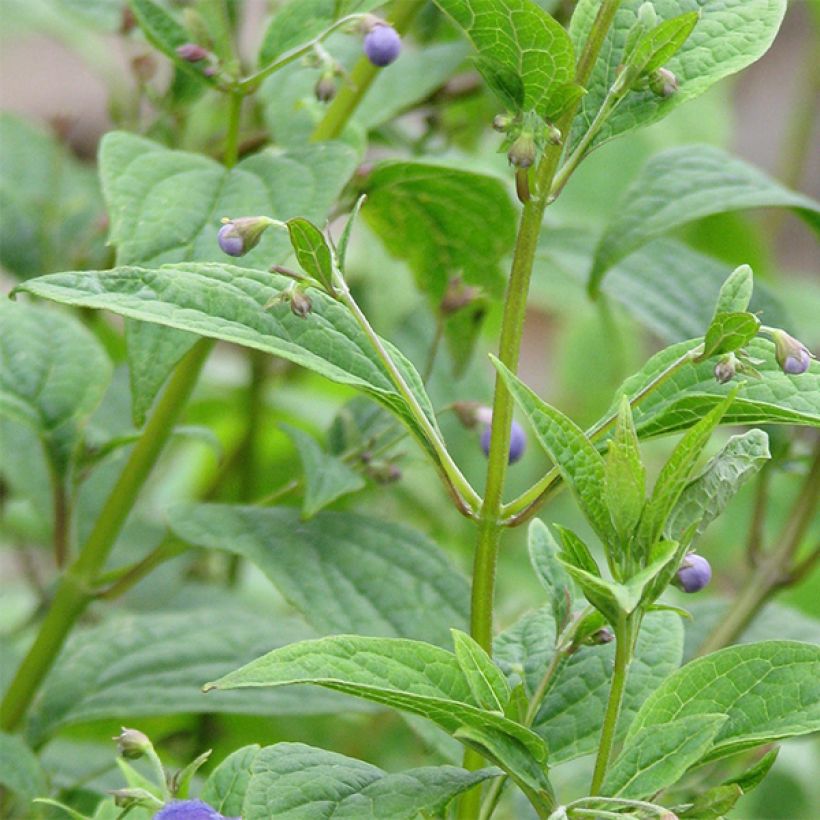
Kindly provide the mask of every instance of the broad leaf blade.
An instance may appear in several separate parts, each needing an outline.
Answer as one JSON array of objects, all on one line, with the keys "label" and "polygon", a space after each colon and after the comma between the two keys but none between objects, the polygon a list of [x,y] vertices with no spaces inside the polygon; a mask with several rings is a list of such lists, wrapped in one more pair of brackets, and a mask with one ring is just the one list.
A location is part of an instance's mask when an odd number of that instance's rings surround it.
[{"label": "broad leaf blade", "polygon": [[258,743],[237,749],[221,762],[210,774],[203,788],[201,799],[226,817],[240,817],[243,809],[245,796],[251,780],[253,764],[261,749]]},{"label": "broad leaf blade", "polygon": [[19,796],[24,801],[29,801],[33,798],[45,794],[47,789],[46,776],[41,764],[37,757],[21,737],[0,732],[0,786]]},{"label": "broad leaf blade", "polygon": [[327,242],[321,231],[307,219],[300,217],[295,217],[286,222],[292,246],[298,262],[303,271],[321,283],[326,291],[333,293],[333,265],[331,252]]},{"label": "broad leaf blade", "polygon": [[739,350],[756,336],[760,327],[760,321],[754,314],[746,312],[736,312],[734,313],[720,313],[716,314],[706,333],[704,341],[704,350],[699,359],[704,360],[719,355]]},{"label": "broad leaf blade", "polygon": [[466,633],[455,629],[451,630],[456,658],[475,700],[482,708],[492,711],[504,712],[511,696],[509,684],[501,671],[479,644]]},{"label": "broad leaf blade", "polygon": [[558,558],[560,548],[546,525],[538,519],[534,519],[530,525],[528,533],[528,547],[531,564],[542,586],[548,594],[555,624],[556,640],[568,621],[571,613],[574,592],[572,582]]}]

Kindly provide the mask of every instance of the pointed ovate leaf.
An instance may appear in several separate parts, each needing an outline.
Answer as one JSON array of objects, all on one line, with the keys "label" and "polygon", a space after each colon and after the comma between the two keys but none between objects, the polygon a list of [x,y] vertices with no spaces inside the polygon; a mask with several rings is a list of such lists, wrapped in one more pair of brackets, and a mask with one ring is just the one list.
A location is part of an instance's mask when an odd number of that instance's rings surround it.
[{"label": "pointed ovate leaf", "polygon": [[579,427],[560,411],[544,402],[499,361],[493,357],[493,362],[515,401],[528,418],[538,439],[558,468],[577,499],[588,521],[604,544],[611,544],[615,539],[615,532],[603,496],[605,481],[605,466],[603,458]]},{"label": "pointed ovate leaf", "polygon": [[638,600],[629,597],[627,590],[619,584],[605,580],[600,577],[585,571],[566,561],[565,566],[568,573],[581,589],[586,599],[606,620],[610,625],[618,625],[624,615],[632,611],[637,604]]},{"label": "pointed ovate leaf", "polygon": [[695,526],[695,537],[701,534],[712,521],[720,515],[743,484],[757,474],[770,457],[768,437],[764,430],[752,429],[740,435],[731,437],[719,452],[708,463],[701,473],[686,485],[668,518],[664,529],[668,536],[678,540],[689,527]]},{"label": "pointed ovate leaf", "polygon": [[36,755],[21,737],[0,731],[0,786],[12,793],[18,795],[24,803],[46,792],[47,788],[45,773]]},{"label": "pointed ovate leaf", "polygon": [[340,635],[294,644],[274,651],[206,686],[206,691],[251,687],[275,687],[300,683],[311,683],[425,717],[453,735],[462,726],[494,729],[518,739],[539,762],[545,762],[547,754],[543,741],[528,729],[495,713],[485,711],[476,703],[466,679],[454,655],[433,645],[404,639],[375,638],[352,635]]},{"label": "pointed ovate leaf", "polygon": [[636,597],[642,606],[649,606],[665,591],[680,565],[686,553],[686,543],[679,543],[675,541],[658,541],[650,551],[648,564],[628,580],[625,584],[633,601]]},{"label": "pointed ovate leaf", "polygon": [[729,647],[691,662],[667,679],[646,701],[629,729],[627,744],[642,730],[651,727],[661,730],[671,721],[692,715],[720,713],[729,717],[715,737],[713,746],[703,760],[713,760],[783,738],[806,734],[820,730],[820,646],[793,641],[775,640]]},{"label": "pointed ovate leaf", "polygon": [[456,659],[469,686],[475,701],[484,709],[504,713],[511,696],[511,691],[506,678],[487,653],[471,636],[459,630],[451,629]]},{"label": "pointed ovate leaf", "polygon": [[473,61],[477,70],[489,88],[510,111],[521,111],[524,107],[525,92],[523,82],[519,73],[508,65],[490,56],[476,56]]},{"label": "pointed ovate leaf", "polygon": [[780,749],[779,745],[771,749],[755,764],[738,775],[727,780],[726,785],[735,784],[739,786],[744,794],[746,794],[755,789],[764,779],[774,764],[778,756]]},{"label": "pointed ovate leaf", "polygon": [[557,557],[565,566],[569,564],[597,577],[601,575],[599,568],[588,546],[572,531],[554,523],[555,528],[559,533],[561,540],[561,551]]},{"label": "pointed ovate leaf", "polygon": [[498,178],[447,166],[404,161],[389,161],[378,164],[365,180],[363,188],[368,198],[361,211],[365,221],[384,243],[391,255],[407,261],[420,288],[438,304],[453,274],[461,274],[467,284],[477,286],[498,297],[503,287],[502,261],[511,250],[515,239],[516,215],[506,185]]},{"label": "pointed ovate leaf", "polygon": [[637,543],[645,552],[659,540],[669,516],[689,480],[696,463],[713,432],[734,400],[736,389],[688,430],[678,443],[657,478],[651,497],[647,503],[637,533]]},{"label": "pointed ovate leaf", "polygon": [[816,230],[820,230],[820,204],[806,196],[788,189],[755,167],[715,147],[706,145],[687,145],[660,152],[650,160],[625,192],[597,246],[589,279],[590,292],[598,293],[603,275],[616,263],[649,241],[700,218],[729,211],[766,207],[784,207],[792,209]]},{"label": "pointed ovate leaf", "polygon": [[[564,103],[562,87],[574,79],[575,59],[572,44],[565,30],[545,11],[530,0],[506,0],[502,4],[495,0],[436,0],[436,4],[463,29],[485,63],[498,64],[497,73],[518,77],[523,90],[523,100],[521,106],[525,111],[534,111],[546,119],[556,118]],[[502,101],[507,105],[508,99],[502,95]]]},{"label": "pointed ovate leaf", "polygon": [[736,784],[729,784],[711,788],[696,796],[694,803],[681,810],[677,808],[677,816],[683,820],[724,820],[742,795],[742,789]]},{"label": "pointed ovate leaf", "polygon": [[334,290],[333,281],[333,266],[331,250],[321,230],[306,219],[301,217],[295,217],[287,221],[287,228],[295,255],[300,266],[305,273],[320,283],[328,293],[332,294]]},{"label": "pointed ovate leaf", "polygon": [[305,523],[293,509],[211,504],[181,504],[168,510],[169,525],[179,537],[198,546],[229,551],[249,559],[274,583],[286,600],[320,632],[357,632],[372,635],[411,637],[450,646],[450,628],[455,624],[467,626],[469,603],[469,585],[440,548],[421,534],[408,527],[349,513],[323,512]]},{"label": "pointed ovate leaf", "polygon": [[30,426],[42,441],[49,461],[57,476],[63,477],[77,453],[84,426],[106,390],[112,374],[111,362],[96,338],[76,318],[52,307],[22,304],[0,299],[0,415]]},{"label": "pointed ovate leaf", "polygon": [[[698,11],[700,18],[691,33],[673,55],[664,54],[664,67],[672,71],[678,80],[678,92],[667,98],[658,97],[649,89],[632,91],[604,124],[593,144],[598,145],[624,132],[651,124],[665,116],[677,106],[703,93],[717,81],[741,70],[764,54],[775,37],[786,9],[786,0],[653,0],[653,6],[660,20],[664,21]],[[624,61],[627,42],[643,0],[622,0],[612,26],[607,33],[597,62],[587,85],[589,91],[568,141],[572,149],[587,130],[617,75],[618,68]],[[578,0],[570,25],[570,36],[578,54],[590,35],[601,0]]]},{"label": "pointed ovate leaf", "polygon": [[[292,280],[267,272],[222,264],[184,263],[153,269],[123,266],[107,271],[89,271],[54,274],[24,283],[19,289],[64,303],[104,309],[124,316],[235,343],[276,355],[309,368],[332,380],[358,388],[380,401],[419,433],[406,406],[372,346],[348,310],[334,300],[317,291],[311,294],[313,309],[307,318],[296,317],[284,302],[265,310],[265,305],[289,288]],[[434,426],[435,416],[420,379],[412,365],[386,342],[399,369]]]},{"label": "pointed ovate leaf", "polygon": [[747,265],[741,265],[734,270],[721,286],[718,296],[713,319],[724,313],[742,313],[747,311],[753,294],[754,286],[753,270]]},{"label": "pointed ovate leaf", "polygon": [[274,820],[278,818],[295,818],[332,817],[336,820],[413,820],[421,814],[441,812],[454,797],[491,777],[500,775],[499,769],[485,768],[472,772],[453,766],[426,767],[390,774],[370,764],[336,753],[298,743],[280,743],[258,750],[250,764],[241,815],[244,820]]},{"label": "pointed ovate leaf", "polygon": [[348,217],[341,234],[336,251],[337,263],[340,270],[344,273],[347,250],[352,232],[359,215],[361,209],[366,200],[366,195],[362,194],[357,200],[352,211]]},{"label": "pointed ovate leaf", "polygon": [[634,734],[608,770],[601,791],[603,795],[628,799],[641,799],[650,797],[661,790],[678,782],[687,770],[699,762],[711,748],[713,739],[727,718],[719,714],[700,714],[683,717],[665,724],[662,731],[653,725]]},{"label": "pointed ovate leaf", "polygon": [[305,519],[311,518],[322,509],[341,497],[362,489],[365,485],[364,479],[341,459],[326,453],[311,435],[297,428],[282,423],[281,426],[297,447],[304,471],[305,487],[302,511]]},{"label": "pointed ovate leaf", "polygon": [[624,64],[634,70],[636,74],[652,72],[664,66],[667,62],[683,45],[692,32],[699,19],[698,11],[692,11],[663,21],[653,29],[643,34],[638,40],[634,49],[629,54]]},{"label": "pointed ovate leaf", "polygon": [[202,789],[201,799],[225,817],[240,817],[243,809],[245,795],[251,780],[253,764],[261,749],[257,743],[236,750],[221,762],[209,775]]},{"label": "pointed ovate leaf", "polygon": [[571,612],[574,593],[572,581],[558,558],[560,549],[548,527],[538,519],[534,519],[529,526],[528,535],[528,546],[530,562],[542,586],[547,592],[555,624],[555,634],[556,640],[568,622]]},{"label": "pointed ovate leaf", "polygon": [[704,341],[704,351],[696,361],[702,361],[715,356],[736,351],[743,347],[758,334],[760,326],[760,321],[754,314],[746,312],[738,313],[719,313],[715,316],[706,333]]}]

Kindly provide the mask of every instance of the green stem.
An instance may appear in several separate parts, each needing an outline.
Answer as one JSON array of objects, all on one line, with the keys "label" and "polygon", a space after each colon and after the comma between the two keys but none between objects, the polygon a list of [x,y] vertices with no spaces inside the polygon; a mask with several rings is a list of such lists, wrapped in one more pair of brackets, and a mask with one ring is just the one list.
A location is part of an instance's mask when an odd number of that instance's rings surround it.
[{"label": "green stem", "polygon": [[229,107],[227,132],[224,153],[224,163],[227,168],[232,168],[236,163],[238,159],[239,143],[239,136],[243,95],[238,89],[232,89],[229,95],[228,103]]},{"label": "green stem", "polygon": [[59,584],[51,607],[34,642],[26,655],[6,693],[1,706],[0,727],[5,731],[12,731],[23,717],[42,680],[52,665],[74,623],[92,599],[97,576],[102,569],[134,503],[171,433],[185,403],[193,389],[202,366],[213,344],[210,340],[200,340],[179,363],[140,438],[135,445],[92,530],[76,559],[65,572]]},{"label": "green stem", "polygon": [[64,479],[49,458],[49,470],[52,493],[53,525],[53,539],[55,566],[61,570],[65,565],[69,557],[69,542],[71,514],[71,509]]},{"label": "green stem", "polygon": [[96,598],[111,600],[118,598],[134,586],[154,569],[163,563],[186,552],[190,548],[189,544],[177,540],[167,535],[157,546],[141,560],[129,566],[112,571],[99,576],[96,581],[97,590],[94,594]]},{"label": "green stem", "polygon": [[785,528],[776,541],[780,546],[755,568],[741,593],[734,602],[730,610],[698,650],[698,656],[709,654],[733,643],[740,637],[761,609],[777,590],[793,581],[793,562],[806,532],[814,518],[820,497],[820,438],[817,439],[811,467],[801,490],[789,514]]},{"label": "green stem", "polygon": [[629,665],[631,660],[637,622],[632,620],[633,615],[622,621],[615,629],[616,648],[613,674],[607,707],[605,712],[602,732],[595,764],[590,793],[593,797],[599,793],[602,786],[613,747],[617,725],[626,684]]},{"label": "green stem", "polygon": [[[358,105],[381,70],[363,56],[358,59],[344,84],[328,108],[323,119],[314,130],[312,137],[313,141],[329,140],[338,138]],[[424,4],[421,0],[396,0],[386,17],[401,36],[408,30],[413,20]]]}]

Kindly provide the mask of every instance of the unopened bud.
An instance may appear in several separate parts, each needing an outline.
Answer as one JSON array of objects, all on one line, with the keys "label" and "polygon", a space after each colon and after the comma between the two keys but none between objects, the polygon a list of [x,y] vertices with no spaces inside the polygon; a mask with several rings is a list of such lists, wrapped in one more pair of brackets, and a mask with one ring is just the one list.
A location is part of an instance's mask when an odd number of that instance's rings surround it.
[{"label": "unopened bud", "polygon": [[292,314],[304,319],[312,312],[312,301],[308,295],[300,288],[296,287],[290,293],[290,306]]},{"label": "unopened bud", "polygon": [[513,124],[514,120],[511,116],[499,114],[494,117],[492,124],[493,129],[502,133],[506,133]]},{"label": "unopened bud", "polygon": [[514,141],[507,154],[509,162],[514,166],[518,168],[528,168],[533,165],[536,157],[536,147],[534,138],[532,133],[525,131]]},{"label": "unopened bud", "polygon": [[[526,434],[520,424],[513,420],[511,426],[508,459],[508,464],[514,464],[522,457],[526,448]],[[480,440],[481,447],[486,456],[489,456],[491,437],[491,426],[487,425],[482,432]]]},{"label": "unopened bud", "polygon": [[722,384],[726,383],[732,380],[737,373],[739,361],[734,353],[730,353],[719,359],[715,366],[714,371],[715,379]]},{"label": "unopened bud", "polygon": [[197,799],[170,802],[154,815],[153,820],[230,820],[208,804]]},{"label": "unopened bud", "polygon": [[451,315],[468,306],[473,303],[478,296],[478,291],[476,288],[464,285],[461,277],[457,276],[451,279],[440,304],[440,311],[446,316]]},{"label": "unopened bud", "polygon": [[[490,422],[492,415],[491,409],[476,402],[470,401],[462,401],[460,402],[455,402],[451,405],[453,410],[461,423],[465,428],[470,429],[474,428],[479,422],[486,424]],[[481,418],[478,417],[481,413]]]},{"label": "unopened bud", "polygon": [[562,133],[556,126],[551,123],[547,123],[547,132],[546,136],[547,140],[550,144],[558,146],[562,144]]},{"label": "unopened bud", "polygon": [[123,757],[129,759],[135,759],[144,755],[152,746],[151,742],[147,736],[138,730],[122,727],[120,735],[113,738],[117,743],[119,754]]},{"label": "unopened bud", "polygon": [[667,98],[671,97],[677,92],[679,87],[677,78],[675,74],[667,69],[662,67],[651,73],[649,77],[649,87],[656,96]]},{"label": "unopened bud", "polygon": [[337,92],[337,85],[333,73],[325,73],[321,75],[314,88],[314,93],[317,100],[326,103],[331,101],[335,96]]},{"label": "unopened bud", "polygon": [[686,556],[677,572],[674,582],[681,590],[687,593],[695,593],[703,589],[710,582],[712,575],[712,570],[708,561],[701,556],[693,553]]},{"label": "unopened bud", "polygon": [[401,469],[396,465],[392,463],[384,463],[376,465],[371,465],[368,469],[368,473],[374,481],[383,485],[395,483],[401,479],[402,475]]},{"label": "unopened bud", "polygon": [[[398,57],[401,50],[401,38],[394,28],[378,18],[373,18],[363,42],[363,49],[366,56],[371,63],[378,67],[384,67],[394,62]],[[369,14],[368,19],[373,17]]]},{"label": "unopened bud", "polygon": [[199,45],[194,43],[186,43],[176,48],[176,54],[182,60],[193,63],[199,62],[210,58],[210,52],[206,49]]},{"label": "unopened bud", "polygon": [[113,798],[116,806],[123,808],[138,806],[143,806],[153,808],[160,805],[158,800],[155,796],[145,789],[141,788],[123,788],[110,791],[109,793]]},{"label": "unopened bud", "polygon": [[243,217],[235,219],[223,218],[222,226],[219,230],[217,236],[218,243],[223,252],[231,256],[238,257],[247,253],[258,244],[264,231],[276,222],[268,217],[256,216],[258,217]]},{"label": "unopened bud", "polygon": [[805,373],[809,367],[812,356],[807,347],[798,340],[782,330],[778,329],[772,333],[775,344],[775,353],[776,359],[783,372],[790,375],[799,375]]},{"label": "unopened bud", "polygon": [[609,627],[602,627],[584,638],[583,643],[587,645],[604,645],[612,642],[615,638],[614,632]]},{"label": "unopened bud", "polygon": [[139,83],[144,84],[151,80],[155,74],[157,67],[156,62],[151,54],[147,54],[135,56],[131,61],[131,68],[135,78]]}]

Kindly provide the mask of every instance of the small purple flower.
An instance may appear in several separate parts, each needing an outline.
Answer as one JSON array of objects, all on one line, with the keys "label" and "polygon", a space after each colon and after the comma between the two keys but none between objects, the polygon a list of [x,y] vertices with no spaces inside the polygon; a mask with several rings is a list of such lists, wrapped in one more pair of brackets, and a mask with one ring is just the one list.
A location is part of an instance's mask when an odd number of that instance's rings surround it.
[{"label": "small purple flower", "polygon": [[223,225],[218,231],[217,238],[219,246],[224,253],[236,257],[242,256],[258,245],[262,235],[267,228],[274,224],[274,220],[263,216],[257,217],[244,217],[233,219],[222,219]]},{"label": "small purple flower", "polygon": [[707,586],[712,576],[712,570],[708,561],[701,556],[691,552],[684,559],[677,573],[677,584],[685,593],[695,593]]},{"label": "small purple flower", "polygon": [[223,252],[231,256],[238,257],[244,255],[244,242],[241,236],[236,232],[232,223],[226,223],[219,229],[217,237],[219,246]]},{"label": "small purple flower", "polygon": [[224,816],[207,804],[199,800],[184,800],[170,802],[154,815],[153,820],[225,820]]},{"label": "small purple flower", "polygon": [[[514,464],[523,456],[527,443],[525,431],[516,421],[513,421],[511,427],[508,464]],[[491,426],[485,426],[482,432],[480,441],[482,449],[485,455],[489,455],[491,435]]]},{"label": "small purple flower", "polygon": [[201,61],[209,58],[210,54],[206,49],[199,45],[194,43],[187,43],[177,47],[176,52],[181,59],[192,63]]},{"label": "small purple flower", "polygon": [[372,64],[378,67],[384,67],[395,61],[399,55],[401,48],[401,38],[394,28],[383,22],[375,23],[365,37],[363,46],[365,54]]}]

